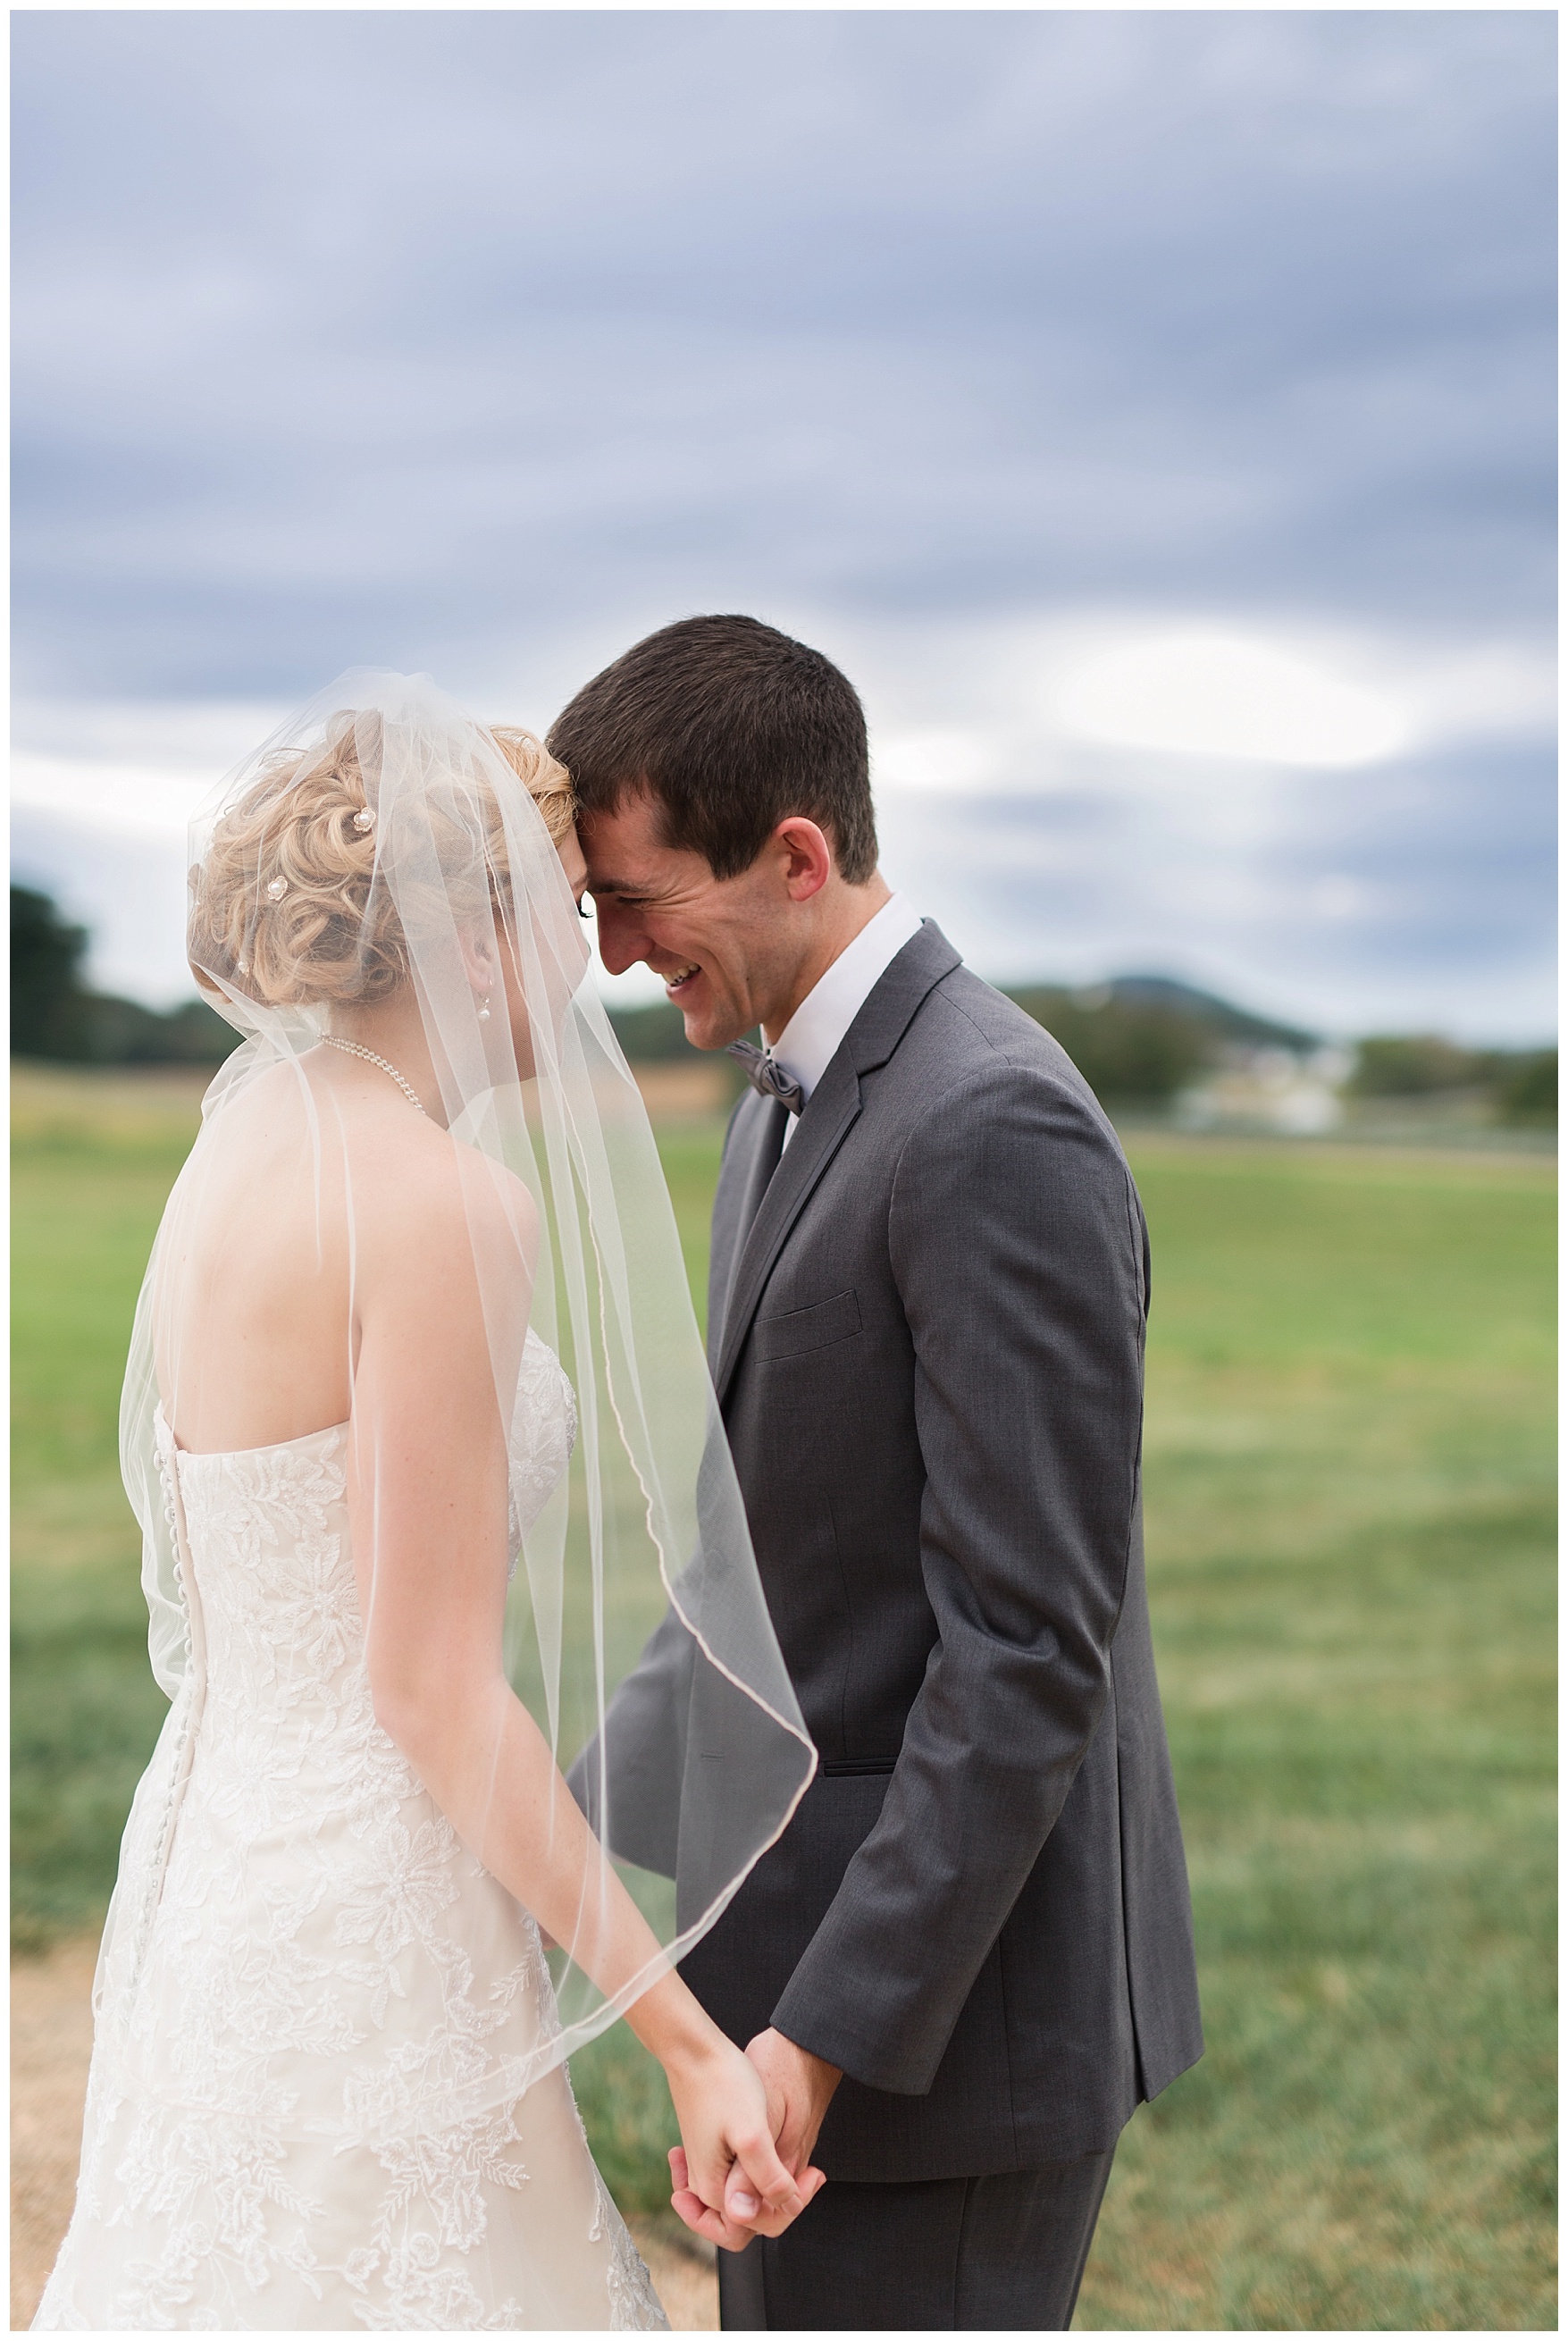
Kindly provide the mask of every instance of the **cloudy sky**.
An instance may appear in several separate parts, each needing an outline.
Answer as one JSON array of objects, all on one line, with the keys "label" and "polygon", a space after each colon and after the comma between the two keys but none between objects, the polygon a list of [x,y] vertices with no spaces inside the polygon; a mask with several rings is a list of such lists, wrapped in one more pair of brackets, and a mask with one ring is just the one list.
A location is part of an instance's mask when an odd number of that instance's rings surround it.
[{"label": "cloudy sky", "polygon": [[1168,971],[1335,1032],[1420,1026],[1522,1040],[1553,1031],[1553,19],[1544,13],[32,12],[14,16],[15,874],[49,884],[94,928],[96,980],[158,1001],[181,995],[182,828],[190,803],[283,712],[352,663],[427,669],[483,716],[544,724],[577,684],[641,632],[692,610],[749,610],[828,650],[867,699],[887,871],[995,979]]}]

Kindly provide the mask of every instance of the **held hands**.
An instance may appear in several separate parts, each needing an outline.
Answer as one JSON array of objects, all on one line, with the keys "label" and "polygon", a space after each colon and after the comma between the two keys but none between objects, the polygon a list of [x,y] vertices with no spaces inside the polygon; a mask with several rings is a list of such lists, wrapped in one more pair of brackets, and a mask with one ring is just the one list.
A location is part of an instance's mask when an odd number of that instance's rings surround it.
[{"label": "held hands", "polygon": [[841,2070],[769,2027],[748,2044],[747,2056],[762,2078],[767,2095],[769,2124],[779,2158],[798,2178],[806,2171],[823,2120],[842,2075]]},{"label": "held hands", "polygon": [[824,2182],[820,2171],[788,2169],[773,2145],[769,2097],[757,2068],[721,2035],[699,2065],[667,2071],[684,2142],[669,2155],[674,2187],[672,2206],[690,2228],[730,2251],[744,2249],[755,2235],[780,2235]]},{"label": "held hands", "polygon": [[[750,2088],[745,2151],[737,2137],[728,2170],[711,2164],[695,2175],[686,2147],[675,2149],[669,2156],[675,2186],[672,2206],[689,2226],[726,2249],[743,2250],[755,2235],[780,2235],[826,2181],[809,2158],[841,2073],[770,2028],[750,2041],[735,2082],[742,2091]],[[693,2134],[681,2117],[682,2135],[690,2144]],[[719,2192],[710,2191],[717,2177]]]}]

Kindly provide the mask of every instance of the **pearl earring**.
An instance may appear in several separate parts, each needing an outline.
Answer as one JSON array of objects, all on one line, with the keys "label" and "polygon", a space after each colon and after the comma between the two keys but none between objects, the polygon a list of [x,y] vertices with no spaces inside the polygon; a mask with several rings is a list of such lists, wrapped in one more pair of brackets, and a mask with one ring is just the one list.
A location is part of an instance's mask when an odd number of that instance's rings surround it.
[{"label": "pearl earring", "polygon": [[478,1020],[481,1022],[491,1020],[491,1011],[489,1003],[489,994],[488,990],[483,996],[478,1012]]}]

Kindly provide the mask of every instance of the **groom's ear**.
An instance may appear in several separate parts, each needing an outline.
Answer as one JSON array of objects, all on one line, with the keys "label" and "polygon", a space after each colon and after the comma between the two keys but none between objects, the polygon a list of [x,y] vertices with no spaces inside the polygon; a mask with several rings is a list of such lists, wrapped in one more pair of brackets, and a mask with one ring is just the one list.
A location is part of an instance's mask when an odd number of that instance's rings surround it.
[{"label": "groom's ear", "polygon": [[827,835],[816,822],[804,816],[790,816],[776,826],[769,842],[772,850],[780,854],[786,886],[791,900],[803,903],[819,893],[834,872],[835,859]]}]

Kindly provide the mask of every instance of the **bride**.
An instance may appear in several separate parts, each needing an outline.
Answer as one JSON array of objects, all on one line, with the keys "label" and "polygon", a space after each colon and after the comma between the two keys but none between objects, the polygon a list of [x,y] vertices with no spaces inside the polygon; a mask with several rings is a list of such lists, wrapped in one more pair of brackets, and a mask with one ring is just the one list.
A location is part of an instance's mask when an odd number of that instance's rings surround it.
[{"label": "bride", "polygon": [[[153,1663],[173,1705],[129,1818],[94,1989],[94,2042],[75,2213],[35,2321],[42,2329],[662,2328],[652,2285],[592,2164],[564,2059],[621,2014],[668,2074],[693,2194],[777,2234],[822,2182],[779,2162],[758,2073],[702,2012],[674,1967],[788,1821],[815,1764],[764,1609],[647,1118],[590,980],[570,780],[531,736],[477,726],[422,677],[345,676],[229,779],[194,831],[189,955],[206,996],[249,1037],[209,1090],[201,1134],[168,1201],[138,1308],[121,1420],[125,1480],[142,1526]],[[665,1607],[690,1638],[691,1700],[665,1780],[669,1884],[612,1866],[557,1767],[597,1733],[616,1679]],[[588,1801],[608,1843],[607,1780]]]}]

